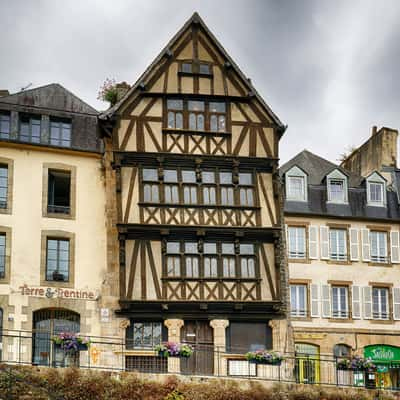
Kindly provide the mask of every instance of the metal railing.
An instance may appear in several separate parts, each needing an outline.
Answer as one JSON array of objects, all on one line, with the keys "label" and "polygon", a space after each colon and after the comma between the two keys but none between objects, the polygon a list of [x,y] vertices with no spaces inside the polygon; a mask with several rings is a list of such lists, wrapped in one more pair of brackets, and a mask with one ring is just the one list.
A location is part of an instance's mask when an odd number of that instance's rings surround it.
[{"label": "metal railing", "polygon": [[[128,350],[124,339],[115,337],[90,337],[91,343],[90,348],[74,353],[66,353],[52,342],[50,331],[30,331],[2,330],[0,338],[0,362],[8,364],[23,365],[34,365],[50,367],[67,367],[72,366],[87,369],[95,369],[113,371],[133,371],[164,374],[168,373],[198,376],[213,376],[235,378],[258,379],[279,382],[306,384],[318,384],[349,387],[360,387],[375,388],[380,386],[380,373],[361,371],[350,371],[337,369],[340,358],[325,354],[316,355],[296,353],[286,354],[280,365],[268,365],[252,363],[246,360],[245,355],[248,349],[231,348],[227,349],[208,345],[194,346],[194,353],[188,358],[164,358],[157,355],[152,348],[144,348]],[[400,390],[400,360],[386,364],[386,369],[391,385],[386,384],[385,389]]]}]

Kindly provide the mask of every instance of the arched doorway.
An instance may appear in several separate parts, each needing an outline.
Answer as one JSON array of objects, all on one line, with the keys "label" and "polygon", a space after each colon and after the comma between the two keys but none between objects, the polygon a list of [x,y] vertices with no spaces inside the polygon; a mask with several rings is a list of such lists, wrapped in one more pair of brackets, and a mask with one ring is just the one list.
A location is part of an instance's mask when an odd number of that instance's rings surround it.
[{"label": "arched doorway", "polygon": [[320,353],[319,346],[305,343],[295,343],[296,361],[295,369],[296,381],[299,383],[306,383],[311,384],[320,382]]},{"label": "arched doorway", "polygon": [[56,335],[62,332],[71,332],[78,333],[80,330],[80,316],[78,313],[64,309],[41,309],[33,313],[33,332],[32,355],[32,362],[38,365],[59,366],[63,365],[64,359],[64,355],[62,350],[55,347],[51,341],[51,336]]},{"label": "arched doorway", "polygon": [[[353,376],[353,372],[346,370],[336,370],[336,379],[338,385],[347,385],[345,386],[353,385],[353,382],[357,382],[357,376]],[[345,344],[336,344],[333,348],[333,353],[336,363],[341,359],[346,358],[350,358],[352,350],[351,347]]]}]

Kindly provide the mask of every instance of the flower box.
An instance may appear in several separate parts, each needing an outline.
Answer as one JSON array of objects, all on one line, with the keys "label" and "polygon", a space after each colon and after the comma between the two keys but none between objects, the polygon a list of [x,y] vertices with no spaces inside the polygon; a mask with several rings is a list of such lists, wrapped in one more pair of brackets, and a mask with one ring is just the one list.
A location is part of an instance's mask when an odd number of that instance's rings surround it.
[{"label": "flower box", "polygon": [[85,351],[89,348],[91,343],[89,338],[78,334],[66,332],[63,332],[59,334],[52,337],[51,339],[54,343],[56,347],[61,348],[64,352],[69,353],[73,353],[81,351]]},{"label": "flower box", "polygon": [[193,347],[189,345],[171,342],[167,342],[156,346],[155,349],[156,352],[159,357],[167,358],[168,357],[175,357],[186,358],[190,357],[193,353]]},{"label": "flower box", "polygon": [[258,350],[253,352],[249,352],[246,354],[246,358],[250,363],[268,365],[273,365],[280,366],[284,358],[283,357],[279,352],[260,350]]},{"label": "flower box", "polygon": [[351,358],[345,358],[341,359],[338,361],[336,366],[337,370],[343,370],[354,371],[365,372],[363,371],[371,372],[375,372],[377,367],[376,366],[369,357],[366,359],[359,356],[355,356]]}]

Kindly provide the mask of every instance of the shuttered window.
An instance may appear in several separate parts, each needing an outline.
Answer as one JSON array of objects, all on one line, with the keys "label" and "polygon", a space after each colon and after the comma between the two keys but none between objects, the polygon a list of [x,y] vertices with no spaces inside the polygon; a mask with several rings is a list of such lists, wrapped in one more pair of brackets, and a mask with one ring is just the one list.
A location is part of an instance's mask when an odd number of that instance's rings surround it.
[{"label": "shuttered window", "polygon": [[294,227],[288,226],[288,242],[289,258],[298,259],[302,259],[306,258],[306,231],[305,227]]},{"label": "shuttered window", "polygon": [[370,257],[372,262],[381,263],[388,263],[387,244],[387,232],[375,231],[370,231]]},{"label": "shuttered window", "polygon": [[373,310],[373,319],[381,319],[385,320],[389,319],[389,292],[388,288],[381,288],[376,287],[372,288]]},{"label": "shuttered window", "polygon": [[332,318],[348,318],[349,314],[348,307],[348,288],[345,286],[332,286],[331,292],[332,306]]},{"label": "shuttered window", "polygon": [[329,229],[330,249],[330,260],[345,261],[347,260],[347,255],[346,234],[346,230],[342,229]]},{"label": "shuttered window", "polygon": [[351,289],[352,295],[352,318],[355,319],[360,319],[361,317],[361,288],[358,286],[352,286],[352,291]]},{"label": "shuttered window", "polygon": [[307,317],[307,285],[303,284],[294,284],[290,286],[290,296],[291,316],[296,317]]}]

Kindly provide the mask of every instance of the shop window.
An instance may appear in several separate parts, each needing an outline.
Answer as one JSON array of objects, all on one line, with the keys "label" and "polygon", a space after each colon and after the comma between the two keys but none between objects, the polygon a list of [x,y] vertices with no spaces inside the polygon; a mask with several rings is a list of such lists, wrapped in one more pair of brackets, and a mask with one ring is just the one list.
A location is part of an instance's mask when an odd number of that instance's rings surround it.
[{"label": "shop window", "polygon": [[249,351],[253,351],[265,349],[273,349],[272,336],[272,330],[267,323],[249,322],[230,322],[227,332],[227,346],[230,352],[235,353],[245,353]]},{"label": "shop window", "polygon": [[48,202],[47,209],[48,213],[69,214],[71,209],[70,199],[71,199],[71,171],[49,170],[48,173]]},{"label": "shop window", "polygon": [[296,382],[299,383],[314,384],[320,382],[320,353],[319,346],[314,345],[305,343],[296,343],[295,346],[296,357],[295,368],[295,372]]}]

